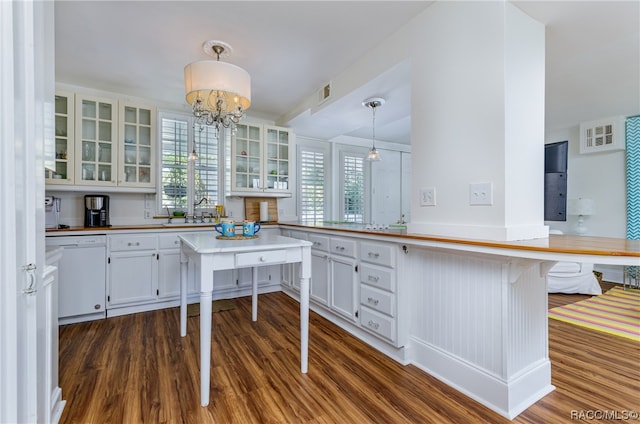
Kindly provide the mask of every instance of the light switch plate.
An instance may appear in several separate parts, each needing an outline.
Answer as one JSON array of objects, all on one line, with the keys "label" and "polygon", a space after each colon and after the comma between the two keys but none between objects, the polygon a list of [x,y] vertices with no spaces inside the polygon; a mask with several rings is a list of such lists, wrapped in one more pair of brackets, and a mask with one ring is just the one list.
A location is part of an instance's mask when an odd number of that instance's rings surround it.
[{"label": "light switch plate", "polygon": [[420,189],[420,206],[436,206],[436,191],[435,187],[426,187]]},{"label": "light switch plate", "polygon": [[469,186],[469,204],[473,206],[483,206],[481,205],[489,206],[493,204],[492,182],[486,182],[484,183],[471,183]]}]

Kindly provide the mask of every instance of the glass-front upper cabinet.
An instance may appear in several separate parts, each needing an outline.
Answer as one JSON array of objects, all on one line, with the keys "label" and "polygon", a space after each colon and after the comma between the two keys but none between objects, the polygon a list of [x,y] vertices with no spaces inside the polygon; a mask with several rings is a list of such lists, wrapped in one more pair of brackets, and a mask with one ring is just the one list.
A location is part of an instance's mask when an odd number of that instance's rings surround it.
[{"label": "glass-front upper cabinet", "polygon": [[119,147],[118,185],[133,187],[155,187],[155,159],[155,120],[156,112],[154,107],[121,104],[119,112],[119,132],[120,136]]},{"label": "glass-front upper cabinet", "polygon": [[74,98],[74,94],[60,91],[55,94],[54,108],[55,120],[55,142],[54,146],[55,162],[53,173],[47,173],[46,183],[59,184],[74,184]]},{"label": "glass-front upper cabinet", "polygon": [[238,124],[235,137],[232,137],[232,156],[234,160],[232,176],[232,191],[254,191],[262,189],[262,125],[244,124]]},{"label": "glass-front upper cabinet", "polygon": [[243,123],[237,125],[237,132],[232,138],[232,166],[231,191],[235,192],[290,193],[289,181],[290,167],[291,163],[289,158],[290,152],[292,133],[286,128],[256,124]]},{"label": "glass-front upper cabinet", "polygon": [[76,117],[75,184],[82,184],[108,186],[116,186],[116,166],[117,150],[116,137],[117,133],[116,122],[117,101],[76,95]]},{"label": "glass-front upper cabinet", "polygon": [[266,178],[266,189],[272,189],[276,191],[289,191],[289,181],[290,163],[289,158],[290,148],[289,141],[290,131],[284,128],[265,126],[265,146]]}]

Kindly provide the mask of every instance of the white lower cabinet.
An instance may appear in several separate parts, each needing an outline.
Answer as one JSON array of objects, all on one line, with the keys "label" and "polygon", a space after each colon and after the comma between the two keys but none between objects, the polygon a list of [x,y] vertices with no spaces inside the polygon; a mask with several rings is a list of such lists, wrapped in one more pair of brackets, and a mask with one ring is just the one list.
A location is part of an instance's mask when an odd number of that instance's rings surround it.
[{"label": "white lower cabinet", "polygon": [[109,235],[108,240],[109,248],[107,277],[107,302],[108,308],[119,305],[143,302],[155,301],[158,294],[157,284],[158,266],[157,235],[134,235]]},{"label": "white lower cabinet", "polygon": [[[334,322],[357,328],[396,348],[404,346],[406,339],[400,329],[400,316],[402,312],[399,307],[398,264],[401,259],[398,253],[402,246],[396,243],[382,242],[369,238],[322,230],[310,231],[302,231],[283,228],[281,234],[300,239],[307,239],[312,243],[311,256],[311,272],[310,299],[313,304],[321,306],[323,311],[332,316],[342,318]],[[296,288],[285,267],[283,282],[284,289]]]},{"label": "white lower cabinet", "polygon": [[397,298],[397,291],[396,252],[397,248],[396,244],[362,241],[360,253],[361,266],[360,273],[360,325],[367,330],[399,347],[403,341],[398,339]]},{"label": "white lower cabinet", "polygon": [[330,309],[331,309],[344,317],[352,321],[357,321],[358,315],[358,304],[357,293],[358,289],[357,268],[357,263],[356,259],[340,256],[332,255],[330,261],[331,277],[329,282],[330,286]]},{"label": "white lower cabinet", "polygon": [[310,292],[310,298],[316,302],[325,306],[328,306],[329,302],[329,282],[330,268],[331,264],[328,253],[312,249],[311,254],[311,269]]},{"label": "white lower cabinet", "polygon": [[[175,232],[141,232],[136,233],[108,235],[107,268],[107,315],[112,316],[178,305],[180,294],[180,242],[178,236],[185,233]],[[239,297],[250,294],[252,283],[252,267],[232,270],[216,271],[214,275],[214,299]],[[272,285],[278,290],[281,277],[280,265],[262,266],[258,268],[258,282],[260,290],[269,291]],[[198,272],[194,263],[189,263],[187,293],[191,302],[198,299],[200,287]]]}]

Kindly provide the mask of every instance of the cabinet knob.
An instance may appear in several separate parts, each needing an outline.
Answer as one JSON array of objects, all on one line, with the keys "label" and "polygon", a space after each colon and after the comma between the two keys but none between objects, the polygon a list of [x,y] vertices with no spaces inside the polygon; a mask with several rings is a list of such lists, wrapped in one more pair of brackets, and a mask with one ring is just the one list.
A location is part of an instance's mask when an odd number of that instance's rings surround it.
[{"label": "cabinet knob", "polygon": [[370,297],[368,297],[368,303],[370,303],[374,305],[378,305],[379,301],[380,300]]},{"label": "cabinet knob", "polygon": [[368,256],[370,257],[377,258],[381,255],[378,254],[380,253],[368,252]]},{"label": "cabinet knob", "polygon": [[374,282],[378,282],[379,280],[379,276],[368,275],[368,281]]},{"label": "cabinet knob", "polygon": [[262,256],[259,258],[260,262],[265,262],[266,260],[266,258]]},{"label": "cabinet knob", "polygon": [[379,324],[372,320],[369,320],[367,324],[370,328],[374,329],[378,329],[379,328]]},{"label": "cabinet knob", "polygon": [[94,304],[94,308],[95,310],[99,310],[101,309],[101,305],[100,304],[96,304],[95,306]]}]

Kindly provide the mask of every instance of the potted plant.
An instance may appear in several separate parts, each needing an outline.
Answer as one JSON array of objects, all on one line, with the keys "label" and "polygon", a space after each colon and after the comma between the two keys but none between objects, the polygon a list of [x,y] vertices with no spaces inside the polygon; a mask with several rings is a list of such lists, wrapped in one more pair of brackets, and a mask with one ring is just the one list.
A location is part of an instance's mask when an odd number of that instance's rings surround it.
[{"label": "potted plant", "polygon": [[182,197],[187,195],[186,169],[180,168],[173,168],[164,178],[164,184],[163,186],[165,195],[172,197]]}]

